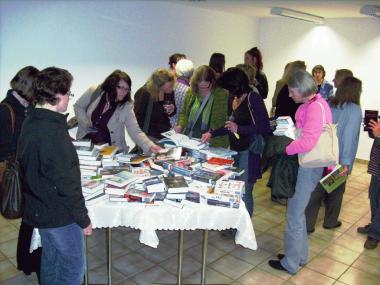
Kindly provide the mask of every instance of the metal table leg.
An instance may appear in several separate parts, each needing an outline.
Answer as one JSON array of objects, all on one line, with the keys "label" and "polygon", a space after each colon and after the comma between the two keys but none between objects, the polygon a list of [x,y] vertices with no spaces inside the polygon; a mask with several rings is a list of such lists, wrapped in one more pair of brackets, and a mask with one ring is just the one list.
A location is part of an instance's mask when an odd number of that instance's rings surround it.
[{"label": "metal table leg", "polygon": [[201,284],[204,285],[206,284],[206,274],[207,258],[207,254],[208,236],[208,230],[203,230],[203,238],[202,255],[202,265],[201,280]]},{"label": "metal table leg", "polygon": [[108,284],[111,285],[112,285],[112,232],[111,228],[108,228],[107,231],[106,235],[107,249],[107,266]]},{"label": "metal table leg", "polygon": [[84,285],[88,285],[88,256],[88,249],[87,240],[87,236],[85,236],[84,239],[84,244],[85,258],[86,262],[85,260],[85,268],[84,281]]},{"label": "metal table leg", "polygon": [[184,234],[183,230],[181,230],[179,231],[178,240],[178,259],[177,278],[177,284],[180,285],[182,284],[182,274],[183,256],[183,246]]}]

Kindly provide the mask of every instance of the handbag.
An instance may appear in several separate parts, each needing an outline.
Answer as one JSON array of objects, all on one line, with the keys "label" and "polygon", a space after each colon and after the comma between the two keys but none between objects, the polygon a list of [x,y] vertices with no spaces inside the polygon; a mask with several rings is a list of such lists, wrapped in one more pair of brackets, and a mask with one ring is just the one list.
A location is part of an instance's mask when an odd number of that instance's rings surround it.
[{"label": "handbag", "polygon": [[339,150],[338,141],[336,133],[336,124],[326,124],[326,118],[325,111],[323,105],[319,102],[317,102],[321,108],[322,112],[323,120],[323,130],[316,144],[312,150],[308,152],[298,154],[299,165],[305,168],[310,168],[325,167],[338,164],[339,158]]},{"label": "handbag", "polygon": [[[24,201],[22,193],[21,177],[21,173],[20,166],[17,160],[17,150],[16,152],[16,156],[8,160],[6,164],[2,179],[0,185],[0,211],[3,216],[8,219],[17,219],[21,217],[23,213],[24,207]],[[12,108],[9,104],[2,103],[7,106],[10,112],[12,123],[12,135],[15,131],[15,116],[14,112]]]},{"label": "handbag", "polygon": [[[253,134],[251,142],[248,148],[249,151],[254,154],[262,155],[265,147],[265,140],[262,134]],[[249,94],[247,98],[248,102],[248,107],[252,122],[252,125],[255,125],[255,121],[253,116],[250,102],[249,97],[250,99],[250,97]]]}]

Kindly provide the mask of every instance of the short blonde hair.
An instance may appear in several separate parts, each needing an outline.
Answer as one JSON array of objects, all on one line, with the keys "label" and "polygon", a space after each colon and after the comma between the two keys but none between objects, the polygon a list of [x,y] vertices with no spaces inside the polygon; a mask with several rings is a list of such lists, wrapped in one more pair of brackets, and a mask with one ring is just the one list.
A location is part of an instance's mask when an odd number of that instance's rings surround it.
[{"label": "short blonde hair", "polygon": [[154,101],[157,101],[160,88],[168,82],[170,82],[174,83],[175,79],[174,73],[170,70],[166,69],[158,69],[153,72],[153,73],[148,80],[146,84],[146,86]]}]

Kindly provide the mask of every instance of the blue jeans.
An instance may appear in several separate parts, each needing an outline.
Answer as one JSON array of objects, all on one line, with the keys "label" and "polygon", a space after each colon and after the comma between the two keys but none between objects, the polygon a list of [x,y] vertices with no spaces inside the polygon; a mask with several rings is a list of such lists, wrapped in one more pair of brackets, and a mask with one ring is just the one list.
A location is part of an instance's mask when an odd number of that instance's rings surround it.
[{"label": "blue jeans", "polygon": [[80,285],[83,280],[84,274],[85,257],[84,256],[84,241],[83,230],[75,223],[61,227],[40,229],[41,241],[43,249],[42,251],[41,266],[41,285]]},{"label": "blue jeans", "polygon": [[300,166],[298,171],[296,187],[294,196],[288,200],[287,209],[287,224],[285,232],[285,257],[281,261],[282,266],[290,273],[295,274],[299,269],[300,265],[306,264],[308,259],[308,241],[306,225],[305,210],[307,205],[308,205],[311,194],[316,187],[323,173],[323,168],[304,168]]},{"label": "blue jeans", "polygon": [[369,195],[371,210],[371,224],[369,229],[368,236],[377,240],[380,240],[380,178],[376,176],[372,175],[370,184],[369,189]]},{"label": "blue jeans", "polygon": [[246,151],[242,151],[238,152],[238,154],[234,156],[235,164],[235,166],[244,169],[244,173],[238,178],[241,180],[245,182],[245,194],[243,194],[243,200],[246,206],[246,208],[250,216],[251,217],[252,217],[254,204],[253,195],[253,189],[254,183],[250,182],[249,181],[249,164],[248,162],[249,152],[247,149]]}]

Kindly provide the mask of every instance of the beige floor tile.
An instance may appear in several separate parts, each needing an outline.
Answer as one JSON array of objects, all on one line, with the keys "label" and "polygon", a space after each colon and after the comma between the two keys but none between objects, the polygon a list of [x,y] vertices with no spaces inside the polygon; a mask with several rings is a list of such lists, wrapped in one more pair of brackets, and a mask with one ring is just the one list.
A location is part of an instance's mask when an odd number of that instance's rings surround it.
[{"label": "beige floor tile", "polygon": [[259,247],[264,249],[270,252],[275,253],[281,249],[283,248],[283,239],[280,239],[272,236],[272,235],[265,233],[262,234],[258,236],[257,237],[257,242]]},{"label": "beige floor tile", "polygon": [[352,237],[346,234],[345,234],[341,236],[335,241],[335,243],[360,253],[364,251],[363,242],[360,240],[358,240],[352,239]]},{"label": "beige floor tile", "polygon": [[371,274],[376,275],[379,277],[379,284],[380,282],[380,255],[376,257],[374,257],[362,254],[352,265],[352,267],[356,268],[363,271]]},{"label": "beige floor tile", "polygon": [[146,270],[147,269],[153,267],[154,265],[153,263],[147,260],[139,254],[135,252],[131,253],[127,254],[113,260],[113,267],[126,277],[130,278],[129,277],[139,273]]},{"label": "beige floor tile", "polygon": [[355,268],[351,267],[339,278],[339,281],[351,285],[379,285],[379,277],[365,272]]},{"label": "beige floor tile", "polygon": [[0,243],[2,243],[13,239],[17,239],[18,237],[18,230],[11,224],[7,224],[9,225],[0,226]]},{"label": "beige floor tile", "polygon": [[208,267],[217,271],[232,279],[237,279],[244,274],[253,268],[254,266],[242,260],[236,258],[230,255],[227,255],[211,264]]},{"label": "beige floor tile", "polygon": [[[214,270],[210,268],[206,268],[206,284],[229,284],[233,282],[233,280],[220,272]],[[183,279],[183,283],[186,284],[200,284],[201,278],[201,272],[200,270]],[[241,285],[238,282],[237,285]]]},{"label": "beige floor tile", "polygon": [[264,232],[273,227],[277,225],[278,225],[278,223],[272,222],[269,221],[259,217],[254,216],[253,221],[255,231],[256,230]]},{"label": "beige floor tile", "polygon": [[240,278],[238,280],[241,284],[248,285],[278,285],[283,284],[284,280],[258,268],[255,268],[244,275]]},{"label": "beige floor tile", "polygon": [[349,265],[344,264],[332,259],[325,256],[318,256],[314,258],[307,264],[308,268],[327,276],[332,278],[337,279],[342,275],[349,266]]},{"label": "beige floor tile", "polygon": [[323,251],[321,256],[325,256],[345,264],[347,265],[351,265],[360,255],[360,253],[345,247],[338,244],[335,244],[331,245]]},{"label": "beige floor tile", "polygon": [[231,255],[255,266],[259,264],[265,260],[269,257],[273,255],[274,254],[261,248],[259,248],[255,251],[241,247],[229,253]]},{"label": "beige floor tile", "polygon": [[21,274],[19,275],[17,275],[9,279],[2,281],[0,281],[0,285],[30,285],[34,284],[32,283],[27,279],[25,275]]},{"label": "beige floor tile", "polygon": [[153,283],[169,284],[173,284],[177,282],[177,276],[170,273],[165,270],[161,267],[157,266],[154,267],[149,269],[134,276],[133,279],[137,284],[142,285],[149,285]]},{"label": "beige floor tile", "polygon": [[309,284],[318,285],[328,285],[332,284],[336,281],[335,280],[331,278],[321,274],[306,267],[303,267],[297,274],[292,277],[289,281],[292,282],[297,285],[311,285]]},{"label": "beige floor tile", "polygon": [[14,277],[22,274],[20,270],[19,272],[16,267],[9,261],[7,260],[5,260],[0,262],[0,281],[3,281]]},{"label": "beige floor tile", "polygon": [[1,243],[0,244],[0,252],[6,256],[6,257],[11,258],[16,256],[17,248],[17,238],[15,239],[9,240],[5,242]]},{"label": "beige floor tile", "polygon": [[[201,269],[202,265],[200,259],[199,261],[192,258],[191,256],[185,255],[182,262],[182,276],[185,278],[193,274],[197,271]],[[164,268],[165,270],[174,275],[177,275],[178,267],[178,256],[174,256],[161,263],[160,262],[160,266]]]},{"label": "beige floor tile", "polygon": [[[225,255],[226,255],[226,252],[219,249],[209,244],[207,247],[207,263],[210,263],[215,261]],[[184,254],[186,256],[190,256],[195,260],[201,262],[202,258],[202,245],[197,245],[199,246],[196,246],[186,250]],[[239,249],[244,247],[239,247],[238,249],[231,251],[234,252],[239,251]],[[246,249],[246,250],[251,251],[253,250]]]}]

